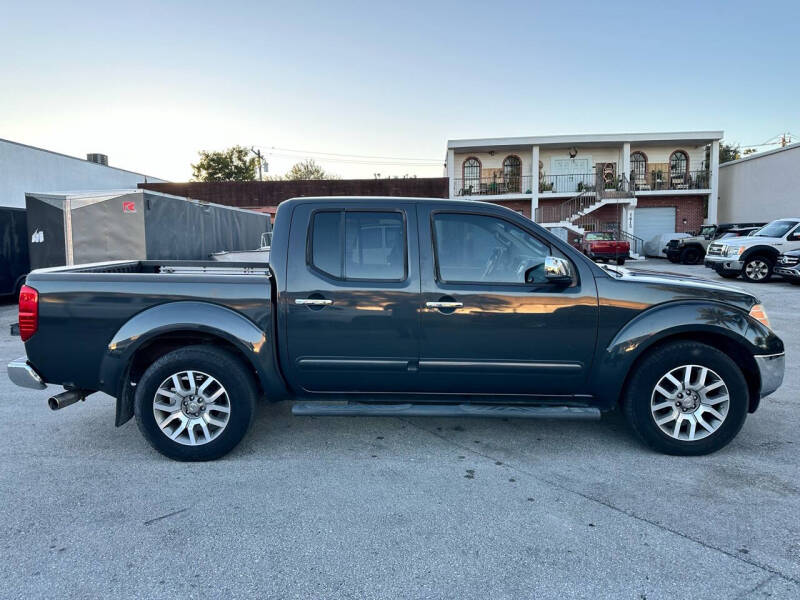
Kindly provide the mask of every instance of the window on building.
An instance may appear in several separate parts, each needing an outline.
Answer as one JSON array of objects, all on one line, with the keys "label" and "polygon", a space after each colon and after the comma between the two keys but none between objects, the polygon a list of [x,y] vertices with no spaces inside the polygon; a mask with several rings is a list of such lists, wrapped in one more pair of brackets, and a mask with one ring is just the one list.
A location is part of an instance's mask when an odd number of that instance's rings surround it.
[{"label": "window on building", "polygon": [[676,185],[684,185],[688,177],[688,155],[683,150],[678,150],[671,154],[669,163],[671,184]]},{"label": "window on building", "polygon": [[315,268],[333,277],[350,280],[399,281],[406,278],[406,252],[405,227],[402,215],[398,212],[322,211],[313,215],[310,260]]},{"label": "window on building", "polygon": [[632,183],[638,186],[646,185],[647,181],[647,159],[644,153],[638,151],[632,153],[630,157]]},{"label": "window on building", "polygon": [[521,192],[521,161],[519,157],[511,155],[505,158],[503,162],[503,176],[507,191],[512,192]]},{"label": "window on building", "polygon": [[463,164],[463,191],[466,193],[476,193],[480,191],[481,162],[477,158],[471,157],[465,160]]},{"label": "window on building", "polygon": [[530,272],[529,282],[545,282],[543,265],[546,257],[552,252],[548,246],[522,229],[500,218],[474,214],[439,213],[434,216],[434,224],[437,274],[440,280],[444,282],[515,284],[525,284],[526,272]]}]

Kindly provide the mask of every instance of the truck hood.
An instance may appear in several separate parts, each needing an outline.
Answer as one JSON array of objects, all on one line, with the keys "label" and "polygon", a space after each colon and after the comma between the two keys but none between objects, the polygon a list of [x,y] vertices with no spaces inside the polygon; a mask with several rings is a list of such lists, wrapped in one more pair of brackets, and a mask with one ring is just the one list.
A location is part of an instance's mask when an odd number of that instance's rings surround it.
[{"label": "truck hood", "polygon": [[780,244],[784,242],[783,238],[771,237],[766,237],[749,236],[745,237],[740,237],[716,240],[712,243],[736,247],[741,246],[750,247],[764,244],[771,245]]},{"label": "truck hood", "polygon": [[737,287],[698,277],[676,274],[665,274],[661,272],[646,270],[634,270],[621,267],[603,265],[602,269],[610,273],[611,277],[619,281],[666,286],[679,293],[686,298],[706,299],[710,298],[744,307],[748,310],[759,301],[757,297]]}]

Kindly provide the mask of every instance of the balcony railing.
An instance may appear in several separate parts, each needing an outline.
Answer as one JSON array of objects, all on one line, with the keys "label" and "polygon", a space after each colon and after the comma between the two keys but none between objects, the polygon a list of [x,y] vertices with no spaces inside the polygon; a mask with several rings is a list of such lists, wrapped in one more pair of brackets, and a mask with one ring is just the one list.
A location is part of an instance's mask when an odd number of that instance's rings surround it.
[{"label": "balcony railing", "polygon": [[708,189],[710,185],[710,172],[706,169],[678,172],[670,170],[667,164],[660,165],[659,164],[648,165],[647,171],[643,173],[632,173],[632,180],[634,191],[686,190],[693,190]]},{"label": "balcony railing", "polygon": [[531,182],[532,176],[515,176],[507,177],[497,176],[493,177],[468,178],[454,179],[454,183],[455,195],[460,196],[493,195],[516,194],[532,194]]}]

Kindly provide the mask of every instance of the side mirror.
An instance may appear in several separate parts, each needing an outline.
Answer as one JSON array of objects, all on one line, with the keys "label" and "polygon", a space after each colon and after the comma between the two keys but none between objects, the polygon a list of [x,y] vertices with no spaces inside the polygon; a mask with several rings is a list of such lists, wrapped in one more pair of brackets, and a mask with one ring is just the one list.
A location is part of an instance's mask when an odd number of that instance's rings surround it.
[{"label": "side mirror", "polygon": [[571,263],[567,260],[562,258],[551,256],[547,256],[544,265],[544,272],[546,280],[551,283],[570,284],[573,280],[573,276]]}]

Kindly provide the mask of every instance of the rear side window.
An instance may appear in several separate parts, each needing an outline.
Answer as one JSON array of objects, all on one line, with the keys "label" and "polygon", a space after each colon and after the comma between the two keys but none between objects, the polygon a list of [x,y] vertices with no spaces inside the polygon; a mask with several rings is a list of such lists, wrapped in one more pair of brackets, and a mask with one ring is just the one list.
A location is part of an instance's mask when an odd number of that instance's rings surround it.
[{"label": "rear side window", "polygon": [[406,278],[406,246],[405,223],[403,217],[399,212],[361,211],[319,211],[312,216],[309,259],[313,267],[333,277],[348,280],[401,281]]}]

